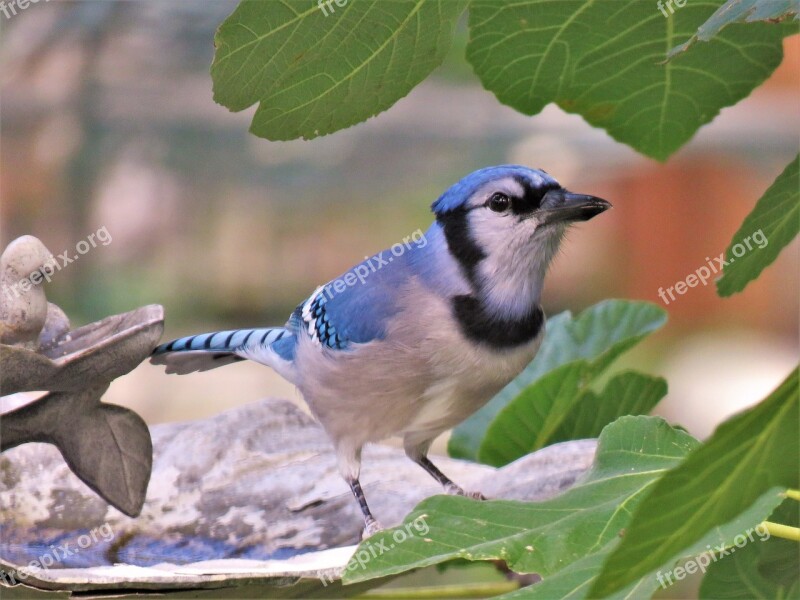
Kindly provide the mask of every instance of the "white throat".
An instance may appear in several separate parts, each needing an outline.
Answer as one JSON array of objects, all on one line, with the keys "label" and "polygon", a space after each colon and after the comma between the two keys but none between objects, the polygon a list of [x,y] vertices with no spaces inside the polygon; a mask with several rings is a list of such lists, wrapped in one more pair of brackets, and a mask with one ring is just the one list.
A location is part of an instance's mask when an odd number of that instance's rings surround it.
[{"label": "white throat", "polygon": [[540,305],[545,276],[550,263],[557,251],[564,232],[564,227],[548,227],[547,230],[535,233],[530,239],[506,239],[500,244],[484,246],[487,250],[487,256],[479,263],[477,272],[480,298],[487,310],[500,317],[509,318],[518,318],[528,314],[535,307]]}]

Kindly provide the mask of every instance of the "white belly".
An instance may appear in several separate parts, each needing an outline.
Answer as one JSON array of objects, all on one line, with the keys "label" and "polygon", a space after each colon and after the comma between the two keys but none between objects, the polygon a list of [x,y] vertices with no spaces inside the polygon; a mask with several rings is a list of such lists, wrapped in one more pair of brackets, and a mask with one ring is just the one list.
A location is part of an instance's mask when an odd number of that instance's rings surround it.
[{"label": "white belly", "polygon": [[476,348],[462,340],[455,341],[450,347],[454,350],[447,373],[443,373],[425,392],[417,411],[403,430],[404,434],[429,431],[443,431],[457,425],[483,406],[528,365],[537,352],[543,336],[541,332],[532,342],[514,349],[500,352],[490,349]]}]

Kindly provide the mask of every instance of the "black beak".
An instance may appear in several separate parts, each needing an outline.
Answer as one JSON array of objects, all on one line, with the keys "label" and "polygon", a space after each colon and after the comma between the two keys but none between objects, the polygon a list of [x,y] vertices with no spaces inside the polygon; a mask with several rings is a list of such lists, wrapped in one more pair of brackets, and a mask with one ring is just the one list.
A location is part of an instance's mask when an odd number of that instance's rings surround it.
[{"label": "black beak", "polygon": [[612,207],[608,201],[589,195],[573,193],[562,189],[548,191],[542,202],[538,215],[544,224],[564,222],[586,221],[594,217]]}]

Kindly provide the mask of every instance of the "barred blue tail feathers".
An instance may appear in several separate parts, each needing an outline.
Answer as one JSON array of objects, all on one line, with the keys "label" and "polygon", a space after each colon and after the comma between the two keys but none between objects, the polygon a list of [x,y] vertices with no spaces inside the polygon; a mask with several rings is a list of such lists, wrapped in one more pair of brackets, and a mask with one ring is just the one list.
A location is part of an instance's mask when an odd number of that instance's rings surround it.
[{"label": "barred blue tail feathers", "polygon": [[151,363],[166,365],[166,373],[182,374],[208,370],[250,358],[250,352],[245,356],[245,351],[255,348],[266,348],[290,335],[289,331],[283,327],[231,330],[207,333],[180,338],[156,347],[151,355]]}]

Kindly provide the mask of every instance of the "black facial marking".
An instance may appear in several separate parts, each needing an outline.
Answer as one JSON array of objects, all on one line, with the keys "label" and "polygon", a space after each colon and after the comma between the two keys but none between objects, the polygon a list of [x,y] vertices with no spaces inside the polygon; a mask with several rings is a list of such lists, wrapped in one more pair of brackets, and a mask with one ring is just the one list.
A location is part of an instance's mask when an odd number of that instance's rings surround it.
[{"label": "black facial marking", "polygon": [[454,315],[463,333],[467,338],[476,342],[485,344],[497,349],[507,349],[533,340],[541,330],[544,320],[544,313],[539,305],[532,306],[527,315],[517,319],[506,319],[489,314],[483,304],[472,295],[459,295],[452,298],[452,304]]},{"label": "black facial marking", "polygon": [[531,186],[529,182],[522,177],[514,178],[524,191],[523,197],[516,197],[512,198],[512,212],[517,215],[527,215],[540,208],[543,197],[548,191],[559,188],[558,184],[550,184],[546,183],[540,186],[535,187]]},{"label": "black facial marking", "polygon": [[470,235],[468,221],[468,212],[464,210],[455,210],[436,217],[443,230],[450,252],[463,268],[466,276],[473,286],[477,286],[477,264],[487,256]]}]

